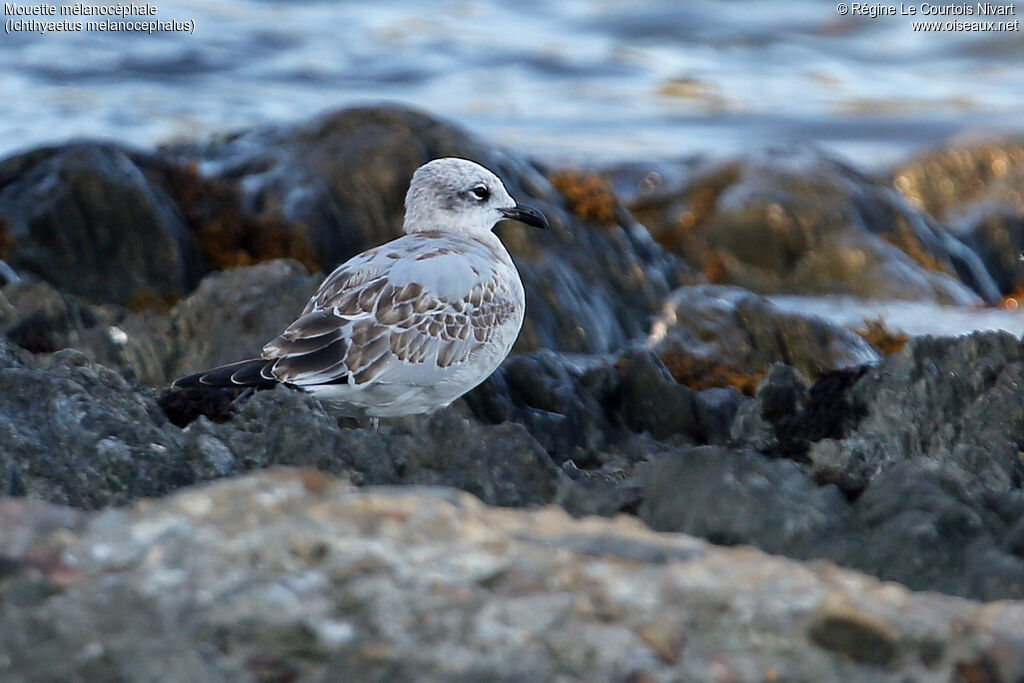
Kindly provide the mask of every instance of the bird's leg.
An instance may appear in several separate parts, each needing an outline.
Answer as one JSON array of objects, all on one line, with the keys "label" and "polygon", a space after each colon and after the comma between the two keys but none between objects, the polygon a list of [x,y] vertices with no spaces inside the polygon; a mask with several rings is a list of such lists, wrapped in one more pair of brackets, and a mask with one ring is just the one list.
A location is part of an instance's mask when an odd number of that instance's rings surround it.
[{"label": "bird's leg", "polygon": [[374,432],[379,432],[379,427],[380,417],[369,417],[370,425]]},{"label": "bird's leg", "polygon": [[234,404],[239,404],[254,393],[253,387],[247,387],[231,401]]}]

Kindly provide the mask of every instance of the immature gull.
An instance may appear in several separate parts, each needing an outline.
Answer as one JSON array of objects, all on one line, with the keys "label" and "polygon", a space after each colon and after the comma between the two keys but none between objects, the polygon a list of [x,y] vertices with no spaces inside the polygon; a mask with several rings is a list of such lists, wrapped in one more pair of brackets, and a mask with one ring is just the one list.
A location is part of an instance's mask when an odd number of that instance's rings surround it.
[{"label": "immature gull", "polygon": [[175,387],[270,388],[279,383],[301,388],[330,403],[339,413],[373,419],[424,413],[447,405],[486,379],[508,354],[522,326],[525,305],[523,285],[508,252],[490,229],[504,217],[546,229],[547,222],[542,213],[514,201],[497,176],[482,166],[464,159],[442,158],[423,165],[414,173],[405,201],[404,236],[351,258],[328,276],[295,322],[263,347],[261,357],[229,364],[175,380]]}]

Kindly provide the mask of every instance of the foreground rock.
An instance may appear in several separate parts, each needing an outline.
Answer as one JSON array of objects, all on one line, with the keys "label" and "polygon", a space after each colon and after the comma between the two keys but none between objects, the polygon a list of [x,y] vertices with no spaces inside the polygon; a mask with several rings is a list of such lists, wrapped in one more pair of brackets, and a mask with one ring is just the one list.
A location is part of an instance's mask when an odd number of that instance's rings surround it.
[{"label": "foreground rock", "polygon": [[853,169],[819,153],[806,150],[767,150],[723,163],[696,163],[677,176],[639,175],[637,166],[622,171],[619,186],[630,187],[626,178],[635,178],[629,208],[661,244],[706,274],[712,282],[739,285],[759,293],[845,294],[868,298],[926,299],[942,303],[963,304],[998,299],[998,289],[979,258],[954,236],[911,207],[893,190],[874,183]]},{"label": "foreground rock", "polygon": [[0,676],[6,681],[152,679],[171,681],[273,680],[824,680],[879,681],[1015,680],[1024,675],[1023,607],[1018,603],[978,604],[933,594],[918,594],[822,563],[803,565],[748,549],[717,549],[689,537],[652,533],[630,519],[574,521],[552,507],[529,512],[486,508],[471,497],[446,490],[383,489],[359,492],[313,471],[278,470],[197,489],[129,509],[87,515],[26,500],[1,503],[3,571],[0,590]]}]

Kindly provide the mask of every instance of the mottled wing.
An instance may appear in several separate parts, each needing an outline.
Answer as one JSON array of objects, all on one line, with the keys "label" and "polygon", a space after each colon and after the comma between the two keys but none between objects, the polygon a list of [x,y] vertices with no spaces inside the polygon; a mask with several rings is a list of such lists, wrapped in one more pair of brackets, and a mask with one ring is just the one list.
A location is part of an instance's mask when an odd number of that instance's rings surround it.
[{"label": "mottled wing", "polygon": [[378,253],[368,252],[339,268],[324,282],[299,319],[264,347],[264,357],[277,360],[267,370],[275,379],[302,386],[331,383],[361,385],[370,382],[430,383],[436,381],[438,369],[465,363],[491,340],[496,330],[516,313],[515,304],[508,296],[508,282],[499,269],[469,265],[465,255],[435,252],[447,262],[436,261],[428,266],[426,258],[384,249]]}]

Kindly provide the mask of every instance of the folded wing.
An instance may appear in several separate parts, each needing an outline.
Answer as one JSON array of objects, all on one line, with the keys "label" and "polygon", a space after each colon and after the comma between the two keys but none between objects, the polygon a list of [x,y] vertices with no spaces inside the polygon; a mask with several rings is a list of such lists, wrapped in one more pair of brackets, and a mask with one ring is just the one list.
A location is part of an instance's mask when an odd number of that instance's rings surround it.
[{"label": "folded wing", "polygon": [[435,380],[437,367],[448,368],[468,361],[491,340],[496,330],[516,312],[507,295],[508,280],[483,257],[478,268],[471,255],[455,254],[445,249],[404,255],[393,249],[386,251],[372,250],[341,266],[328,277],[306,307],[302,316],[263,348],[263,358],[273,362],[262,370],[266,377],[300,386],[333,383],[361,385],[371,382],[427,383]]}]

